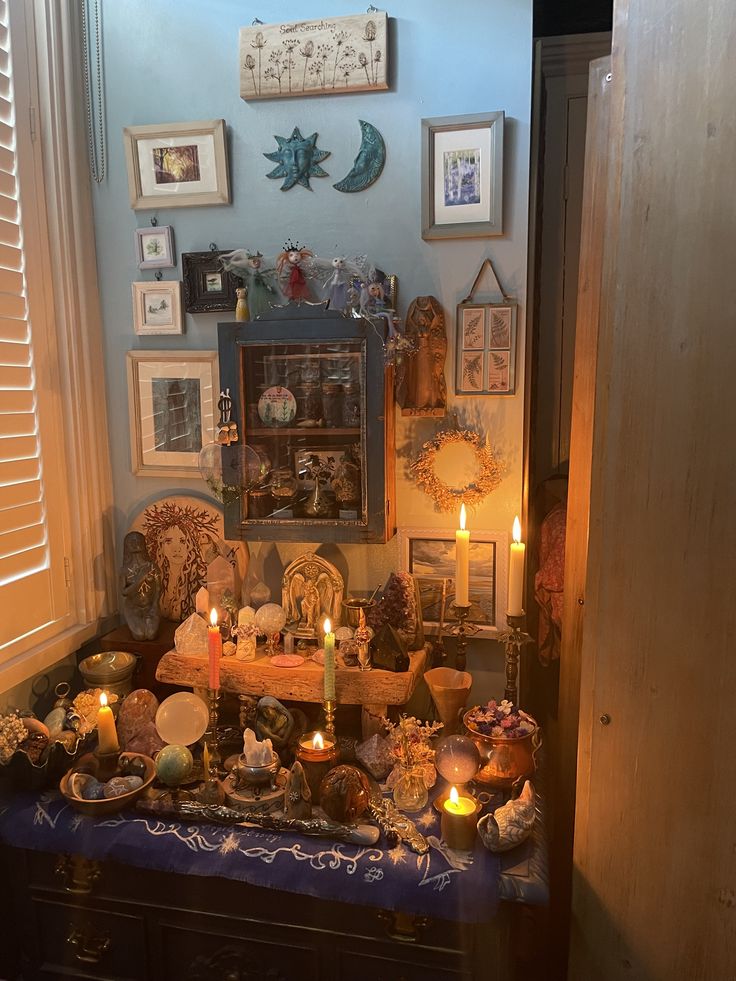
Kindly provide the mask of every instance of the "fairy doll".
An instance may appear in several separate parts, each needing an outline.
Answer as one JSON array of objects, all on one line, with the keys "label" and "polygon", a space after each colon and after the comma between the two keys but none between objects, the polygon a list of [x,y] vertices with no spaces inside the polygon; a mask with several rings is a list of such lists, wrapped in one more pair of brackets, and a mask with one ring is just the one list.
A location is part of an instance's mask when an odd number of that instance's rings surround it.
[{"label": "fairy doll", "polygon": [[349,278],[346,271],[346,261],[344,257],[335,256],[331,261],[332,273],[323,283],[323,287],[327,292],[329,303],[329,309],[345,311],[348,303],[348,292]]},{"label": "fairy doll", "polygon": [[290,241],[285,244],[284,250],[277,256],[277,270],[282,283],[282,291],[288,299],[298,301],[309,301],[313,298],[305,277],[304,264],[314,256],[312,251],[297,244],[293,245]]},{"label": "fairy doll", "polygon": [[251,319],[255,320],[274,306],[278,300],[277,291],[273,282],[274,269],[264,269],[263,264],[263,254],[259,251],[252,252],[245,249],[238,249],[222,257],[222,262],[225,269],[234,272],[245,280],[247,291],[247,300]]}]

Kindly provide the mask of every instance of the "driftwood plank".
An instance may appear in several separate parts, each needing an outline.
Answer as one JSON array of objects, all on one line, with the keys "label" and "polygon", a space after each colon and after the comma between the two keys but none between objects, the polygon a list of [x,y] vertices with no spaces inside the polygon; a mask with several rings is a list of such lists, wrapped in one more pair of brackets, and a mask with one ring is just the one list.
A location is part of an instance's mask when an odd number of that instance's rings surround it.
[{"label": "driftwood plank", "polygon": [[[272,666],[268,658],[262,655],[252,662],[245,662],[230,658],[222,659],[220,681],[222,689],[239,694],[270,695],[280,699],[320,703],[323,699],[323,668],[309,661],[297,668],[281,668]],[[410,669],[406,672],[392,672],[376,669],[364,673],[358,668],[336,667],[336,693],[338,704],[402,705],[408,701],[423,673],[426,660],[426,649],[421,649],[410,653]],[[206,688],[208,684],[208,659],[206,655],[182,655],[173,650],[163,656],[157,668],[156,677],[160,682],[194,688]]]}]

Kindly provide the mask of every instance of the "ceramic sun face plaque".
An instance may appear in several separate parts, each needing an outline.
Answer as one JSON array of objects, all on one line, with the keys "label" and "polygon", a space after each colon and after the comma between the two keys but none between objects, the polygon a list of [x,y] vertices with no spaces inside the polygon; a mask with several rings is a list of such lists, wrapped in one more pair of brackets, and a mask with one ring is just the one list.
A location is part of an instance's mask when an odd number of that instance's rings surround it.
[{"label": "ceramic sun face plaque", "polygon": [[240,96],[246,101],[261,99],[388,90],[387,13],[373,10],[369,13],[275,24],[258,24],[240,29]]}]

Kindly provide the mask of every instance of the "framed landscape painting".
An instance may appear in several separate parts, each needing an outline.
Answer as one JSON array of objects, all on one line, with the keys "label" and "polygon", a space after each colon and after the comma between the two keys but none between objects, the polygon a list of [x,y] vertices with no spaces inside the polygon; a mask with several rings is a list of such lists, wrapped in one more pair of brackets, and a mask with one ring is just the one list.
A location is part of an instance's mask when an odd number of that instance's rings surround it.
[{"label": "framed landscape painting", "polygon": [[132,469],[134,473],[151,476],[199,477],[200,473],[198,465],[199,453],[204,445],[214,440],[218,386],[217,351],[136,351],[127,353],[129,409]]},{"label": "framed landscape painting", "polygon": [[[428,634],[437,634],[442,622],[445,632],[458,620],[452,609],[455,598],[455,532],[432,528],[405,528],[398,531],[398,535],[402,569],[412,574],[418,583],[424,628]],[[470,619],[480,627],[478,637],[493,637],[506,628],[505,610],[506,606],[508,551],[508,532],[472,532],[469,549],[470,574],[469,579]]]},{"label": "framed landscape painting", "polygon": [[124,128],[124,139],[131,207],[135,210],[221,204],[229,203],[230,197],[225,136],[225,121],[220,119],[196,122],[132,126]]},{"label": "framed landscape painting", "polygon": [[183,334],[183,325],[181,294],[181,284],[177,281],[139,281],[132,283],[133,313],[133,322],[135,333],[140,336],[156,335]]}]

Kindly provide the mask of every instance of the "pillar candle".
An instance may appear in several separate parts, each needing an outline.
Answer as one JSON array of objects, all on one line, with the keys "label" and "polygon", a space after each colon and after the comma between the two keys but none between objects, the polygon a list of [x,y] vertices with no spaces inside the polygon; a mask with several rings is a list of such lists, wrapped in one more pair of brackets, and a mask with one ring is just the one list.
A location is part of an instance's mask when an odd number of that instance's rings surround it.
[{"label": "pillar candle", "polygon": [[468,851],[473,849],[476,836],[477,815],[479,810],[478,802],[472,797],[459,796],[457,789],[453,785],[448,799],[444,802],[441,818],[441,833],[442,837],[449,848]]},{"label": "pillar candle", "polygon": [[325,628],[324,645],[324,700],[335,701],[335,635],[332,631],[330,620],[326,619],[324,624]]},{"label": "pillar candle", "polygon": [[460,529],[456,531],[456,576],[455,603],[462,606],[469,606],[469,596],[468,592],[469,580],[469,550],[470,532],[465,530],[466,518],[466,511],[463,503],[460,513]]},{"label": "pillar candle", "polygon": [[210,615],[210,625],[208,629],[209,680],[209,689],[218,689],[220,684],[220,661],[222,654],[222,639],[220,631],[217,625],[217,609],[213,608]]},{"label": "pillar candle", "polygon": [[507,612],[513,616],[521,616],[523,612],[525,557],[525,545],[521,540],[521,528],[518,516],[514,519],[513,532],[513,540],[510,551]]},{"label": "pillar candle", "polygon": [[120,752],[114,717],[111,708],[109,707],[106,693],[103,691],[100,695],[100,707],[97,718],[98,740],[98,752],[102,755]]}]

